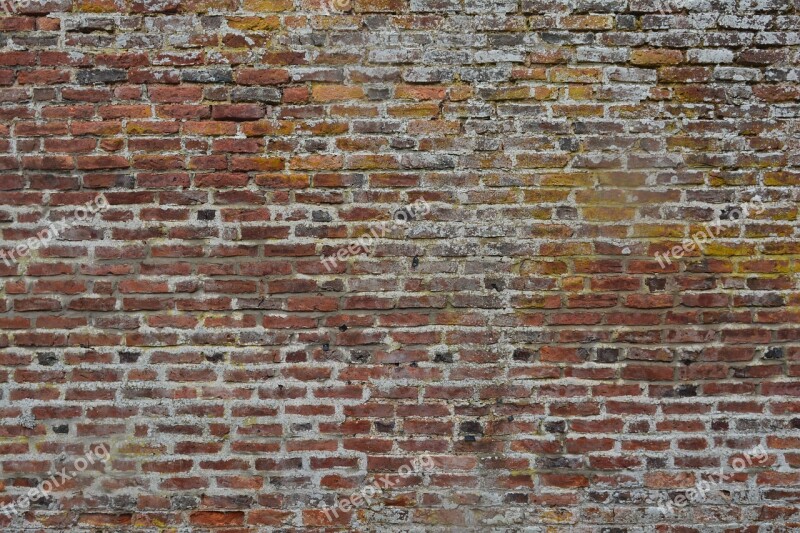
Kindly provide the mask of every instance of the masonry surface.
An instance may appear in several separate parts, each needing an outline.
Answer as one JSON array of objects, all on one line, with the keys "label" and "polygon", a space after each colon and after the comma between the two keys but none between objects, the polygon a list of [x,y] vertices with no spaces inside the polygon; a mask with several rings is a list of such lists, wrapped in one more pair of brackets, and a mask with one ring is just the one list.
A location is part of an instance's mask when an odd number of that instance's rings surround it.
[{"label": "masonry surface", "polygon": [[[798,217],[800,170],[800,0],[9,0],[0,19],[0,494],[2,532],[431,531],[651,533],[800,532],[800,316]],[[63,468],[75,474],[26,506],[24,495]],[[715,489],[687,505],[664,507],[704,481]],[[111,456],[76,472],[75,461],[101,444]],[[383,488],[366,501],[338,504],[377,480]],[[426,458],[433,468],[401,470]],[[747,454],[760,446],[767,454],[756,462]]]}]

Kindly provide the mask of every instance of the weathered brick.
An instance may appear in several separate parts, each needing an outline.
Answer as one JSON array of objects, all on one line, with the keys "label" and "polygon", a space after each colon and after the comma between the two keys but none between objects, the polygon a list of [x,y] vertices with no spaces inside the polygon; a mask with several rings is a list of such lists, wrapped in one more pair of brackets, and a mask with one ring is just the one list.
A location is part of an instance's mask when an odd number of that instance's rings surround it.
[{"label": "weathered brick", "polygon": [[[798,3],[781,0],[714,1],[642,0],[186,0],[39,0],[13,3],[0,25],[8,46],[0,54],[0,359],[1,471],[7,505],[102,442],[112,453],[16,516],[3,517],[3,530],[450,530],[655,531],[797,531],[796,489],[800,480],[800,348],[796,187],[800,181],[796,143],[800,87],[796,30]],[[717,477],[722,466],[731,498],[710,495],[666,515],[657,506]],[[401,468],[428,455],[433,468],[403,475]],[[387,482],[366,500],[359,490]],[[760,443],[764,457],[747,456]]]}]

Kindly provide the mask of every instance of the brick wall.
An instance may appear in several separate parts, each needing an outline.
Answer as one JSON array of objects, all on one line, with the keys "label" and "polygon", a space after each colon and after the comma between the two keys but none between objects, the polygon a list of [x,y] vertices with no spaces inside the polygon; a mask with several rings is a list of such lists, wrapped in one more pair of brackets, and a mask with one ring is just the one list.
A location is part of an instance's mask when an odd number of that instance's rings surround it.
[{"label": "brick wall", "polygon": [[[0,288],[0,470],[3,531],[257,531],[335,528],[375,531],[800,532],[800,246],[798,242],[800,1],[784,0],[12,0],[0,21]],[[110,453],[80,468],[100,447]],[[69,479],[48,477],[64,468]]]}]

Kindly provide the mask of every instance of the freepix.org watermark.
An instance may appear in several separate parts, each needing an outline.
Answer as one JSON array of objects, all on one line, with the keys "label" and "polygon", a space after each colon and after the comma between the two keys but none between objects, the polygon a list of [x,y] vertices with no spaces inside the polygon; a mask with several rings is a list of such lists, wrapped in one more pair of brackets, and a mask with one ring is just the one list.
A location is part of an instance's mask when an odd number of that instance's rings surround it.
[{"label": "freepix.org watermark", "polygon": [[400,478],[406,478],[413,473],[419,473],[435,468],[437,464],[434,458],[426,454],[411,460],[409,464],[404,464],[399,467],[395,475],[386,474],[377,478],[373,483],[362,487],[359,491],[352,494],[347,498],[341,499],[336,506],[327,508],[323,510],[328,521],[338,518],[340,511],[345,513],[363,506],[371,504],[373,498],[381,494],[386,489],[394,487],[398,482]]},{"label": "freepix.org watermark", "polygon": [[105,463],[110,459],[110,453],[104,444],[100,444],[92,449],[83,456],[76,459],[72,465],[72,469],[68,472],[67,467],[63,467],[60,471],[39,483],[39,485],[29,490],[26,494],[19,497],[12,503],[4,505],[0,509],[8,517],[19,514],[20,511],[25,511],[30,507],[31,503],[46,497],[54,490],[75,477],[79,473],[85,470],[89,465],[93,465],[99,459],[100,462]]},{"label": "freepix.org watermark", "polygon": [[[724,465],[721,465],[718,474],[714,480],[715,473],[710,475],[708,480],[702,479],[697,482],[694,488],[686,490],[672,498],[665,492],[660,493],[658,510],[667,517],[674,514],[674,507],[682,508],[694,503],[698,503],[704,501],[708,493],[719,490],[719,485],[731,478],[732,473],[724,473]],[[731,462],[733,473],[737,473],[754,464],[754,458],[759,465],[767,461],[768,457],[768,451],[759,445],[745,453],[740,457],[736,457]]]},{"label": "freepix.org watermark", "polygon": [[[46,228],[24,242],[9,250],[0,250],[0,258],[7,267],[17,263],[32,251],[46,246],[51,241],[57,238],[60,233],[66,228],[70,221],[63,219],[52,223]],[[100,194],[92,200],[81,206],[77,207],[73,213],[73,218],[79,222],[84,222],[93,217],[99,212],[109,208],[108,202],[104,195]]]},{"label": "freepix.org watermark", "polygon": [[[683,257],[687,253],[691,253],[695,248],[699,249],[701,253],[705,253],[705,243],[718,237],[722,228],[722,219],[718,218],[713,226],[705,224],[703,229],[692,235],[690,239],[686,237],[681,243],[666,251],[663,255],[659,252],[655,252],[655,258],[662,269],[671,264],[670,255],[674,258],[678,259]],[[732,220],[737,221],[745,217],[750,216],[751,212],[757,214],[762,213],[765,209],[759,196],[754,196],[749,202],[726,212],[727,220]]]},{"label": "freepix.org watermark", "polygon": [[371,252],[370,248],[375,238],[385,236],[391,225],[403,225],[419,216],[423,216],[430,212],[430,206],[424,199],[420,198],[410,205],[395,212],[390,223],[385,221],[378,224],[373,224],[370,228],[370,232],[363,235],[347,246],[339,249],[333,254],[328,257],[321,257],[320,261],[326,268],[329,273],[339,262],[344,261],[349,257],[363,252],[369,255]]}]

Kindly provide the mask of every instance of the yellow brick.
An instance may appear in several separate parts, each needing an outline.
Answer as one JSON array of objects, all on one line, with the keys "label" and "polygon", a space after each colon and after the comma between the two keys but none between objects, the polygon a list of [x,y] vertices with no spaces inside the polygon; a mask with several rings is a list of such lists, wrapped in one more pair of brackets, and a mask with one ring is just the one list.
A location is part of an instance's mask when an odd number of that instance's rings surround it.
[{"label": "yellow brick", "polygon": [[568,268],[567,264],[561,261],[551,261],[527,260],[520,265],[520,274],[525,276],[536,275],[563,274],[567,272]]},{"label": "yellow brick", "polygon": [[598,221],[626,221],[631,220],[635,217],[636,210],[635,208],[613,207],[586,207],[581,209],[585,220]]},{"label": "yellow brick", "polygon": [[353,11],[357,13],[386,12],[399,13],[406,7],[405,0],[341,0],[343,7],[348,3],[353,5]]},{"label": "yellow brick", "polygon": [[520,168],[553,168],[564,167],[569,161],[571,157],[567,154],[556,154],[534,153],[524,153],[516,155],[517,165]]},{"label": "yellow brick", "polygon": [[538,86],[533,89],[531,97],[536,100],[554,100],[558,98],[559,89],[556,87]]},{"label": "yellow brick", "polygon": [[669,237],[674,238],[679,238],[684,236],[685,232],[684,226],[680,225],[654,224],[656,225],[644,224],[633,225],[632,237],[637,238]]},{"label": "yellow brick", "polygon": [[114,0],[80,0],[76,5],[76,10],[80,12],[93,13],[105,13],[120,12],[124,3],[118,3]]},{"label": "yellow brick", "polygon": [[564,17],[561,21],[561,27],[568,29],[581,30],[613,29],[614,23],[614,17],[611,15],[574,15]]},{"label": "yellow brick", "polygon": [[594,105],[586,104],[584,105],[554,105],[552,109],[554,116],[573,117],[602,117],[605,112],[603,105]]},{"label": "yellow brick", "polygon": [[593,88],[590,86],[572,86],[568,88],[568,95],[570,99],[575,100],[588,100],[592,99],[593,93]]},{"label": "yellow brick", "polygon": [[293,0],[244,0],[244,10],[261,13],[262,12],[274,12],[293,11]]},{"label": "yellow brick", "polygon": [[505,87],[496,89],[489,95],[485,97],[486,100],[491,101],[516,100],[528,98],[530,93],[529,88],[525,86],[521,86],[517,87]]},{"label": "yellow brick", "polygon": [[449,89],[449,99],[452,101],[462,101],[471,98],[473,94],[473,90],[471,86],[456,86]]},{"label": "yellow brick", "polygon": [[280,19],[276,16],[270,16],[266,17],[228,17],[228,25],[234,29],[249,31],[262,31],[275,30],[280,27]]},{"label": "yellow brick", "polygon": [[584,289],[585,281],[585,277],[579,276],[567,276],[569,277],[564,277],[559,280],[559,283],[562,289],[569,291],[581,291]]},{"label": "yellow brick", "polygon": [[568,243],[561,242],[557,243],[544,243],[540,246],[539,255],[547,257],[571,256],[580,255],[590,255],[592,252],[592,247],[591,243],[585,242],[572,242]]},{"label": "yellow brick", "polygon": [[390,116],[401,117],[411,117],[415,118],[428,117],[432,118],[439,115],[439,105],[432,103],[420,103],[422,104],[401,105],[389,107],[387,111]]},{"label": "yellow brick", "polygon": [[371,155],[360,155],[348,156],[345,169],[396,169],[400,167],[396,157],[392,155],[383,155],[373,154]]},{"label": "yellow brick", "polygon": [[594,179],[590,174],[582,173],[559,173],[555,174],[546,174],[541,177],[541,186],[570,187],[589,187],[594,185]]},{"label": "yellow brick", "polygon": [[728,244],[715,241],[713,241],[705,245],[705,254],[711,256],[738,256],[753,255],[755,252],[755,246],[751,243]]},{"label": "yellow brick", "polygon": [[363,90],[357,86],[331,85],[315,85],[312,89],[312,99],[319,102],[324,102],[355,99],[361,99],[364,95]]},{"label": "yellow brick", "polygon": [[681,63],[683,59],[682,51],[669,49],[637,49],[632,52],[631,59],[631,63],[637,65],[673,65]]},{"label": "yellow brick", "polygon": [[764,178],[764,186],[793,186],[800,185],[800,173],[788,171],[774,171],[765,173]]}]

